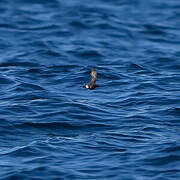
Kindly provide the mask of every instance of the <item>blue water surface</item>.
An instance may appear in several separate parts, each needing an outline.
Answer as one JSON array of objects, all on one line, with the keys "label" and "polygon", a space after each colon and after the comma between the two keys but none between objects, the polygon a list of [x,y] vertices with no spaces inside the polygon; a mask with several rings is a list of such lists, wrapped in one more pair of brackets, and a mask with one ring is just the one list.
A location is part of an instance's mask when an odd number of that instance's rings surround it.
[{"label": "blue water surface", "polygon": [[[149,1],[139,0],[65,0],[0,0],[0,7],[0,180],[7,180],[23,179],[40,180],[49,179],[56,180],[62,179],[69,180],[86,180],[91,179],[102,180],[180,180],[180,19],[180,1],[174,0],[153,0]],[[97,83],[100,87],[93,90],[84,89],[81,87],[90,81],[90,72],[92,67],[96,68],[98,75]]]}]

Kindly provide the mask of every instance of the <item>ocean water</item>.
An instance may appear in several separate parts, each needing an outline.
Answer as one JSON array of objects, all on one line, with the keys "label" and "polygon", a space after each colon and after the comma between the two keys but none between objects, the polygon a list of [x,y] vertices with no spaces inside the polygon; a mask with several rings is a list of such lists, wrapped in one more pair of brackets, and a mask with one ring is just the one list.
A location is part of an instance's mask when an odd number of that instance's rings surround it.
[{"label": "ocean water", "polygon": [[[109,1],[103,0],[69,0],[65,1],[59,0],[0,0],[0,7],[0,180],[24,179],[29,180],[57,180],[61,179],[68,180],[95,180],[176,180],[180,180],[180,19],[180,1],[174,0],[113,0]],[[97,83],[100,87],[93,90],[84,89],[81,87],[89,82],[92,67],[96,68],[98,75]]]}]

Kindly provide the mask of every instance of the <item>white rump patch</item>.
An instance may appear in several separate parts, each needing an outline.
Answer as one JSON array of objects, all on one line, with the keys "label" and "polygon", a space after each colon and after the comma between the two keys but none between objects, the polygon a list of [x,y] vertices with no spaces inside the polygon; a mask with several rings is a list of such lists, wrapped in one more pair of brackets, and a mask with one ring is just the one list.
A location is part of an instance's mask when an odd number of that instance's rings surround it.
[{"label": "white rump patch", "polygon": [[89,88],[89,86],[87,85],[84,87]]}]

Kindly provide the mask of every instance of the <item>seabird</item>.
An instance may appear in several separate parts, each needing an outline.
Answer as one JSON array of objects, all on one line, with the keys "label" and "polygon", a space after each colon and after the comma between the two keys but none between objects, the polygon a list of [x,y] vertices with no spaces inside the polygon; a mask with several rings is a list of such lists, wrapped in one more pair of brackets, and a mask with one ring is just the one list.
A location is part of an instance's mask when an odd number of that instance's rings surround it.
[{"label": "seabird", "polygon": [[89,84],[82,87],[84,88],[91,89],[91,90],[96,88],[97,87],[99,86],[97,84],[96,86],[97,74],[96,69],[94,68],[92,68],[92,70],[90,74],[91,74],[91,80]]}]

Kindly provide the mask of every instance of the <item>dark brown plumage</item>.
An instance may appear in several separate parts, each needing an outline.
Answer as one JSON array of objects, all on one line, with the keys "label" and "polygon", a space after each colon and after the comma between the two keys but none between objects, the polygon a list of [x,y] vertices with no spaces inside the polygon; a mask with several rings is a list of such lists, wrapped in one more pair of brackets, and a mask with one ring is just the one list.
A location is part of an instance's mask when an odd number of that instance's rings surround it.
[{"label": "dark brown plumage", "polygon": [[92,70],[90,74],[91,74],[91,80],[89,84],[85,86],[83,86],[83,88],[94,89],[99,86],[97,84],[96,86],[97,74],[96,69],[94,68],[92,68]]}]

